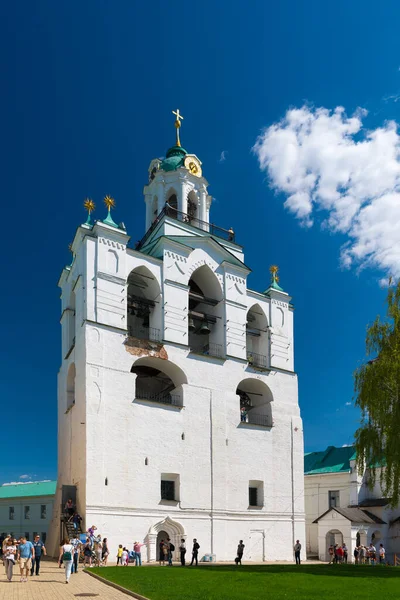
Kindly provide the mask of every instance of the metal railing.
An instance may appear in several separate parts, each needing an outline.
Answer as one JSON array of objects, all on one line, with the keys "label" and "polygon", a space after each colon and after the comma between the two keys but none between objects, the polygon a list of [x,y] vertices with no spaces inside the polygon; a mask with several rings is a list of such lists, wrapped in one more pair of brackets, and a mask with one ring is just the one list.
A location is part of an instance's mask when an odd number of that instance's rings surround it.
[{"label": "metal railing", "polygon": [[161,340],[161,334],[160,329],[154,328],[152,327],[128,326],[128,336],[138,338],[136,339],[145,340],[160,342]]},{"label": "metal railing", "polygon": [[182,400],[179,394],[170,394],[168,393],[164,394],[160,393],[154,393],[141,390],[137,390],[135,398],[137,400],[144,400],[175,406],[182,406]]},{"label": "metal railing", "polygon": [[173,207],[166,204],[162,210],[157,216],[148,230],[141,240],[135,245],[135,249],[139,249],[144,246],[145,243],[161,220],[165,216],[175,219],[188,224],[194,227],[210,233],[225,240],[235,242],[235,234],[232,229],[228,230],[215,225],[215,224],[200,220],[186,213],[179,211]]},{"label": "metal railing", "polygon": [[267,368],[267,357],[263,355],[251,351],[247,351],[247,360],[249,365],[252,366],[260,368]]},{"label": "metal railing", "polygon": [[191,344],[190,347],[191,352],[208,356],[220,358],[223,358],[223,346],[220,344],[216,344],[211,342],[204,344]]},{"label": "metal railing", "polygon": [[262,415],[256,414],[252,415],[251,412],[250,412],[245,415],[241,415],[241,423],[245,423],[255,425],[266,427],[271,427],[272,425],[271,418],[266,415]]}]

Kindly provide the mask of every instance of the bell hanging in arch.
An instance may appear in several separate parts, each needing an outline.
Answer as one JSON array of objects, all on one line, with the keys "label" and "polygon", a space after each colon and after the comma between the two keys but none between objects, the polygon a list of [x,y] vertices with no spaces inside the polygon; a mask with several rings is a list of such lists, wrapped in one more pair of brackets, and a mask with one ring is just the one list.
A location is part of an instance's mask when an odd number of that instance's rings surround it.
[{"label": "bell hanging in arch", "polygon": [[194,332],[196,328],[193,318],[190,317],[188,323],[188,328],[190,332]]},{"label": "bell hanging in arch", "polygon": [[208,326],[208,324],[206,320],[201,326],[198,331],[199,334],[202,335],[206,335],[210,334],[211,330]]}]

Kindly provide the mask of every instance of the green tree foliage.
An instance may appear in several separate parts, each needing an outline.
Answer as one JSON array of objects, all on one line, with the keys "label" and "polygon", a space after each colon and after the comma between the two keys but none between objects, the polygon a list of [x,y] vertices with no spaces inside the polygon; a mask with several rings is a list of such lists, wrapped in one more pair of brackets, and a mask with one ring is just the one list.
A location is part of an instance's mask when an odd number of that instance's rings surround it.
[{"label": "green tree foliage", "polygon": [[378,316],[372,325],[367,329],[366,344],[366,353],[369,361],[355,371],[355,404],[361,408],[361,424],[356,433],[356,447],[358,468],[362,472],[365,466],[370,468],[370,483],[372,487],[378,476],[384,494],[392,499],[392,504],[396,505],[400,499],[400,282],[395,286],[389,288],[387,299],[387,313],[384,321]]}]

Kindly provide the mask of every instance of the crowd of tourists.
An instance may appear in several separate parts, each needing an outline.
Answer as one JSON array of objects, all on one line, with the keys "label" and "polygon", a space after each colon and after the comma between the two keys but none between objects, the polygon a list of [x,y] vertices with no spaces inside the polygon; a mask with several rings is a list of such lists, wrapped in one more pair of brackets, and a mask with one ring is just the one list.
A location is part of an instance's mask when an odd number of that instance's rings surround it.
[{"label": "crowd of tourists", "polygon": [[[386,552],[382,542],[379,546],[378,550],[372,543],[368,546],[360,545],[356,546],[353,553],[354,555],[354,561],[356,565],[361,564],[367,564],[376,565],[379,561],[379,564],[386,564]],[[348,549],[345,543],[341,545],[336,544],[329,547],[329,564],[348,564]]]},{"label": "crowd of tourists", "polygon": [[46,548],[39,535],[36,535],[33,542],[28,541],[26,537],[22,536],[18,539],[10,535],[0,537],[0,544],[3,563],[5,569],[7,580],[11,583],[13,576],[14,566],[19,562],[20,574],[20,582],[28,582],[28,575],[34,576],[38,576],[40,572],[40,567],[42,555],[46,555]]}]

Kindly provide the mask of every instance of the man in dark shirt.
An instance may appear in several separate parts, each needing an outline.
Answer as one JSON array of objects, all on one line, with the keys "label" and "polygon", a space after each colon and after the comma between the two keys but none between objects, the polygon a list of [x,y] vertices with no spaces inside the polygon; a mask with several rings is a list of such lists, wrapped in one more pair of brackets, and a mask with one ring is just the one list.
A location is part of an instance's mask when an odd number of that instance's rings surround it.
[{"label": "man in dark shirt", "polygon": [[196,565],[197,567],[198,565],[198,551],[200,547],[200,546],[197,541],[197,539],[193,539],[192,559],[190,566],[192,566],[195,561]]},{"label": "man in dark shirt", "polygon": [[237,557],[235,561],[237,565],[242,564],[242,559],[245,545],[243,544],[243,540],[240,540],[237,549]]},{"label": "man in dark shirt", "polygon": [[36,577],[39,575],[40,567],[40,563],[42,555],[42,551],[46,556],[46,549],[43,542],[40,540],[40,536],[36,535],[33,542],[34,554],[32,562],[31,572],[31,576],[33,576],[35,570]]}]

